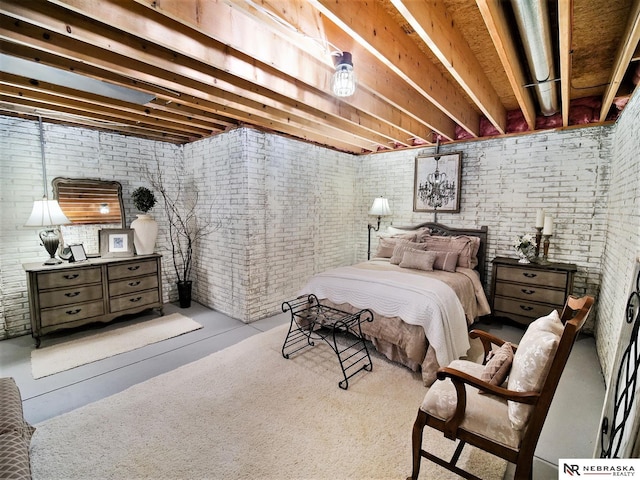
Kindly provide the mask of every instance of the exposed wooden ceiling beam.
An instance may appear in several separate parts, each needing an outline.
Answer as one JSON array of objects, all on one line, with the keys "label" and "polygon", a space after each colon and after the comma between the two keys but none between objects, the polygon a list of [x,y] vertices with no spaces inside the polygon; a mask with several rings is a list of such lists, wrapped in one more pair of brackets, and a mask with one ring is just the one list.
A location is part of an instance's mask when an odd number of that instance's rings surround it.
[{"label": "exposed wooden ceiling beam", "polygon": [[455,27],[443,4],[428,1],[422,2],[417,2],[413,0],[390,0],[417,34],[436,56],[448,71],[501,134],[506,132],[507,113],[499,98],[465,39]]},{"label": "exposed wooden ceiling beam", "polygon": [[629,21],[625,32],[622,37],[623,40],[619,47],[614,63],[614,68],[606,90],[603,96],[602,105],[600,113],[600,121],[604,121],[606,118],[631,60],[640,40],[640,0],[635,0],[629,16]]},{"label": "exposed wooden ceiling beam", "polygon": [[[353,125],[347,130],[354,133],[358,130],[368,129],[371,138],[369,144],[378,144],[386,147],[391,142],[406,144],[407,134],[377,121],[372,120],[370,115],[338,100],[316,86],[309,87],[308,81],[320,79],[322,85],[327,84],[333,69],[318,62],[299,50],[294,51],[295,55],[301,55],[303,68],[298,67],[286,73],[278,69],[287,67],[281,59],[293,54],[283,55],[281,51],[294,48],[284,42],[274,44],[275,36],[266,34],[264,38],[255,38],[263,30],[256,24],[247,25],[241,23],[246,17],[233,16],[233,10],[227,9],[217,22],[239,25],[253,46],[264,44],[264,50],[273,53],[269,60],[263,64],[252,59],[233,48],[241,40],[236,37],[226,40],[231,44],[212,42],[208,37],[194,35],[193,31],[158,13],[142,6],[119,2],[104,2],[99,9],[92,9],[92,0],[64,0],[56,3],[75,10],[106,25],[117,23],[120,29],[156,45],[160,45],[179,53],[192,61],[179,61],[187,68],[181,69],[177,59],[172,60],[174,70],[201,81],[214,81],[217,76],[232,84],[242,81],[252,83],[251,89],[262,92],[266,96],[276,93],[293,101],[308,106],[333,118],[350,121]],[[364,102],[371,103],[380,102],[375,97],[364,92],[357,93],[368,98]],[[90,41],[105,48],[105,42],[94,35]],[[115,47],[113,39],[109,44],[111,50]],[[259,85],[269,85],[269,92]],[[391,118],[386,124],[395,124]],[[125,54],[124,50],[120,48],[118,53]],[[152,50],[148,46],[144,52]]]},{"label": "exposed wooden ceiling beam", "polygon": [[[430,60],[408,36],[404,30],[374,1],[353,2],[348,0],[341,1],[331,0],[310,0],[317,9],[356,40],[371,53],[415,89],[416,93],[425,97],[453,119],[456,123],[476,137],[479,133],[479,113],[466,102],[457,87],[451,80],[443,75]],[[362,15],[363,8],[367,10],[367,15]]]},{"label": "exposed wooden ceiling beam", "polygon": [[[368,90],[395,107],[400,114],[400,124],[415,137],[431,143],[434,131],[448,139],[455,139],[455,122],[431,102],[416,93],[414,89],[392,72],[388,68],[366,49],[358,44],[345,32],[332,22],[328,22],[307,0],[291,0],[284,4],[279,0],[262,0],[258,10],[250,3],[243,0],[230,0],[233,7],[270,25],[283,36],[291,35],[292,29],[299,33],[301,42],[305,40],[310,41],[312,46],[318,41],[326,46],[322,54],[326,59],[326,48],[351,52],[354,60],[354,66],[358,80],[358,88]],[[357,104],[358,97],[349,99],[349,103],[372,114],[377,115],[368,105]],[[310,51],[320,51],[316,44]]]},{"label": "exposed wooden ceiling beam", "polygon": [[527,81],[515,47],[512,40],[500,0],[476,0],[476,1],[506,73],[515,96],[530,130],[535,130],[536,112],[535,105],[531,93],[525,87]]},{"label": "exposed wooden ceiling beam", "polygon": [[562,0],[558,2],[558,23],[559,37],[560,71],[561,103],[563,127],[569,126],[569,121],[571,78],[572,39],[573,20],[572,22],[573,10],[573,0]]}]

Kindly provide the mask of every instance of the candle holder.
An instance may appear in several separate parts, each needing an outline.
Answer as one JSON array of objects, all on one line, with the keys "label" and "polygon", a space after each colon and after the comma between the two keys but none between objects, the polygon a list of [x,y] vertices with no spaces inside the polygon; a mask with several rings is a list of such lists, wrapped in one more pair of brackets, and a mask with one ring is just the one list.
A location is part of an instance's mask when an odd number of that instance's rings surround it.
[{"label": "candle holder", "polygon": [[550,238],[552,235],[548,234],[550,235],[541,235],[544,237],[543,246],[543,255],[542,260],[539,261],[540,264],[549,264],[548,258],[548,254],[550,242]]},{"label": "candle holder", "polygon": [[536,262],[540,260],[539,259],[540,248],[542,237],[542,231],[543,227],[535,227],[537,231],[536,234],[536,243],[535,252]]}]

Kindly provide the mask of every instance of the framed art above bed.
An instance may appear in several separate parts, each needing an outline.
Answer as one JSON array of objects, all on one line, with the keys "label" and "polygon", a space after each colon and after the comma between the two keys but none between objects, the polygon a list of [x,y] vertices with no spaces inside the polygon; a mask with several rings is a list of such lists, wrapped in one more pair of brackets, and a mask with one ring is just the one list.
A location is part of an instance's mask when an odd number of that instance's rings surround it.
[{"label": "framed art above bed", "polygon": [[415,161],[413,212],[438,212],[457,213],[460,209],[460,193],[462,164],[460,151],[455,153],[420,155],[416,156]]}]

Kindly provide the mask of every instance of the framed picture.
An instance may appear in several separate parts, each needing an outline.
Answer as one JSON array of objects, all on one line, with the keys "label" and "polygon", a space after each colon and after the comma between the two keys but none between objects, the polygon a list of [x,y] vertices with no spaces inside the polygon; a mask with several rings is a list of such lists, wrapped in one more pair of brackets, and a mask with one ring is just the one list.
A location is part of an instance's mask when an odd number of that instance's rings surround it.
[{"label": "framed picture", "polygon": [[456,213],[460,211],[461,159],[461,152],[456,152],[445,154],[417,155],[415,161],[414,191],[413,212],[430,212],[434,211]]},{"label": "framed picture", "polygon": [[133,238],[133,229],[101,229],[99,233],[100,256],[105,258],[116,257],[126,257],[133,256],[134,249]]},{"label": "framed picture", "polygon": [[78,262],[87,260],[87,256],[82,244],[77,244],[75,245],[69,245],[71,255],[68,262]]}]

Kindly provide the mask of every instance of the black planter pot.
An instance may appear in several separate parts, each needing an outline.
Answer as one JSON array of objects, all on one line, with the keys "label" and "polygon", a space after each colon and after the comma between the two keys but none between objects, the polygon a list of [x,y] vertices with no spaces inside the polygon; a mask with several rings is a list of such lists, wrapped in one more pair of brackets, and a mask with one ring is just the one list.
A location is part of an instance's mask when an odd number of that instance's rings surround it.
[{"label": "black planter pot", "polygon": [[189,308],[191,304],[192,281],[184,281],[182,282],[176,282],[178,290],[179,298],[179,302],[180,308]]}]

